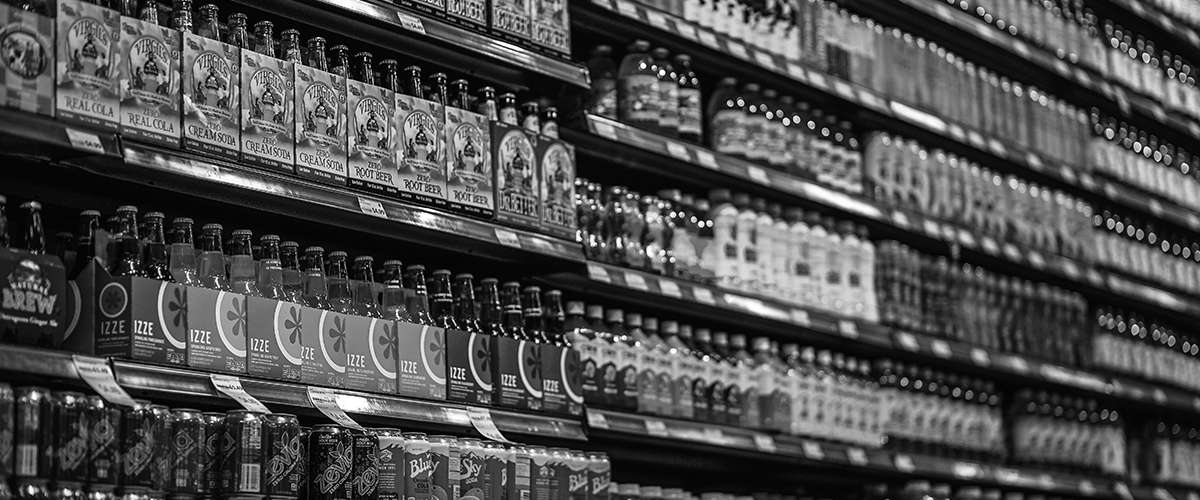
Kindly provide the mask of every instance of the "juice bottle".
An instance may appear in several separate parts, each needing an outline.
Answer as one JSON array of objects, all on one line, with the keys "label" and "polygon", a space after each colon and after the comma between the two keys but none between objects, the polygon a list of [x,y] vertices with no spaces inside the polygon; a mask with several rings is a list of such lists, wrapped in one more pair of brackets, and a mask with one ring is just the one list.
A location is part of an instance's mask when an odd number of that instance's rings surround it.
[{"label": "juice bottle", "polygon": [[746,143],[749,138],[747,130],[747,124],[745,108],[746,102],[737,89],[737,80],[731,77],[727,77],[720,80],[717,87],[710,97],[707,108],[709,145],[717,152],[733,156],[745,157],[747,152]]},{"label": "juice bottle", "polygon": [[618,117],[622,122],[651,130],[657,130],[659,123],[658,75],[654,59],[649,53],[651,44],[644,40],[636,40],[627,47],[627,55],[623,58],[619,68],[617,84],[618,98]]}]

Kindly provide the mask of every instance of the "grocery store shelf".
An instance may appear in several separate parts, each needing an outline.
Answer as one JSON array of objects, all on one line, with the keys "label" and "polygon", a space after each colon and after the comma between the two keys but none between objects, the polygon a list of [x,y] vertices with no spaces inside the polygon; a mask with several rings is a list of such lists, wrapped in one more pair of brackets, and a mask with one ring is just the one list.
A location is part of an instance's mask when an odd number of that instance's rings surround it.
[{"label": "grocery store shelf", "polygon": [[[111,363],[118,384],[132,395],[165,402],[185,402],[222,407],[235,407],[236,403],[215,388],[208,373],[184,368],[148,364],[114,358]],[[329,389],[337,395],[337,403],[342,410],[366,423],[398,420],[402,422],[453,428],[460,432],[473,429],[466,405],[336,389]],[[81,379],[68,352],[0,344],[0,372],[69,380]],[[498,429],[505,434],[530,435],[551,439],[581,441],[586,439],[581,421],[577,420],[509,411],[491,407],[489,412]],[[281,407],[306,414],[318,414],[309,398],[306,385],[239,376],[243,390],[272,409]]]},{"label": "grocery store shelf", "polygon": [[47,116],[8,109],[0,109],[0,149],[7,153],[47,160],[56,160],[92,156],[121,157],[121,148],[118,135],[110,131],[105,132],[78,125],[64,123]]},{"label": "grocery store shelf", "polygon": [[391,4],[367,0],[232,0],[249,8],[260,9],[274,16],[281,16],[369,44],[400,52],[437,65],[455,69],[509,85],[529,87],[530,72],[586,89],[590,84],[589,74],[585,67],[560,58],[543,55],[531,49],[491,37]]},{"label": "grocery store shelf", "polygon": [[[1159,50],[1165,49],[1174,53],[1183,54],[1186,59],[1193,62],[1200,60],[1200,31],[1191,27],[1141,0],[1106,0],[1102,2],[1089,3],[1089,7],[1097,8],[1115,19],[1119,19],[1122,25],[1137,29],[1138,33],[1144,35],[1155,33],[1160,33],[1168,35],[1174,38],[1174,45],[1160,46]],[[1132,21],[1139,21],[1140,29],[1134,28]]]}]

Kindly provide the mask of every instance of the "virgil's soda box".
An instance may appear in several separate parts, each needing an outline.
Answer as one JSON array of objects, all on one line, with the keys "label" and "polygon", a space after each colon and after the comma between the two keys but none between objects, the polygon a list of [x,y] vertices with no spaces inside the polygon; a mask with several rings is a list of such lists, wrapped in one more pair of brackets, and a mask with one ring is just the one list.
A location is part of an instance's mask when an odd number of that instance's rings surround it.
[{"label": "virgil's soda box", "polygon": [[446,206],[446,182],[444,166],[444,135],[445,119],[444,106],[436,102],[401,93],[396,95],[395,129],[396,145],[395,151],[398,174],[397,184],[400,198],[434,206]]},{"label": "virgil's soda box", "polygon": [[269,41],[261,44],[255,51],[241,50],[241,160],[247,163],[286,173],[294,173],[295,134],[294,117],[294,63],[274,57],[273,37],[267,21],[260,21],[256,27],[257,38]]},{"label": "virgil's soda box", "polygon": [[487,117],[481,114],[475,113],[454,105],[446,107],[446,168],[447,200],[451,209],[460,212],[485,218],[493,218],[495,207],[493,169],[490,130]]},{"label": "virgil's soda box", "polygon": [[118,78],[120,73],[118,44],[120,19],[118,12],[81,0],[62,0],[58,2],[57,25],[57,85],[56,106],[58,118],[117,131],[120,125],[119,114]]},{"label": "virgil's soda box", "polygon": [[546,233],[565,238],[573,238],[576,232],[575,197],[574,185],[576,174],[574,147],[570,144],[555,138],[541,136],[535,149],[540,168],[540,193],[542,230]]},{"label": "virgil's soda box", "polygon": [[119,52],[123,69],[119,75],[121,128],[122,135],[164,145],[179,147],[181,134],[180,95],[181,36],[178,31],[132,17],[122,16],[120,22]]},{"label": "virgil's soda box", "polygon": [[496,218],[502,221],[538,230],[541,223],[539,196],[540,192],[540,176],[538,159],[535,149],[540,139],[539,135],[517,125],[494,120],[491,124],[496,198]]},{"label": "virgil's soda box", "polygon": [[[393,121],[396,108],[396,95],[392,90],[375,85],[371,64],[371,54],[363,52],[356,55],[358,72],[347,82],[347,149],[349,157],[349,185],[394,197],[399,195],[397,183],[399,179],[394,152],[396,144],[396,125]],[[397,63],[393,60],[381,61],[381,66],[394,68]]]},{"label": "virgil's soda box", "polygon": [[240,102],[240,49],[234,45],[223,43],[219,40],[216,6],[206,5],[201,7],[196,33],[184,32],[182,40],[182,71],[183,145],[187,148],[230,159],[238,159],[240,150],[240,118],[238,110]]},{"label": "virgil's soda box", "polygon": [[299,176],[334,185],[345,185],[347,181],[346,116],[346,77],[326,71],[326,61],[313,59],[325,56],[324,40],[315,37],[309,40],[309,65],[295,64],[295,105],[296,171]]}]

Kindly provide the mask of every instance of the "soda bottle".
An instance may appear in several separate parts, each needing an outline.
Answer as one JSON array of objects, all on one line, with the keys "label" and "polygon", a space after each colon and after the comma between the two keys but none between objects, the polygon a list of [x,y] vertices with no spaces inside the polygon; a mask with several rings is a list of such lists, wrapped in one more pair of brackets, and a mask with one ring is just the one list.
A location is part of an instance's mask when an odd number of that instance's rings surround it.
[{"label": "soda bottle", "polygon": [[226,43],[242,49],[248,50],[252,47],[249,34],[247,30],[247,15],[240,13],[234,13],[229,16],[227,23],[227,27],[229,31]]},{"label": "soda bottle", "polygon": [[349,278],[348,261],[348,254],[342,250],[329,253],[326,274],[326,278],[328,286],[328,298],[330,310],[345,314],[355,314],[354,297]]},{"label": "soda bottle", "polygon": [[297,64],[303,64],[302,48],[300,42],[300,34],[298,30],[294,29],[289,29],[281,32],[280,47],[283,57],[283,59]]},{"label": "soda bottle", "polygon": [[[80,213],[80,228],[76,237],[77,248],[75,264],[67,278],[74,280],[82,272],[87,265],[93,261],[96,254],[95,245],[95,232],[99,227],[100,212],[93,210],[85,210]],[[0,195],[0,243],[5,243],[6,233],[4,229],[4,199]]]},{"label": "soda bottle", "polygon": [[736,78],[727,77],[720,80],[717,87],[710,97],[707,108],[708,126],[708,143],[717,152],[733,156],[744,157],[747,153],[747,142],[749,138],[746,123],[746,101],[738,91]]},{"label": "soda bottle", "polygon": [[425,97],[430,100],[438,103],[445,107],[449,101],[447,85],[447,77],[445,73],[438,72],[427,78],[427,82],[432,92]]},{"label": "soda bottle", "polygon": [[383,316],[378,304],[374,284],[373,258],[369,256],[357,256],[354,260],[354,265],[352,276],[354,287],[355,309],[358,315],[373,318],[382,318]]},{"label": "soda bottle", "polygon": [[305,248],[304,267],[303,303],[313,308],[325,310],[330,310],[328,282],[326,277],[325,262],[325,252],[323,247],[315,246]]},{"label": "soda bottle", "polygon": [[457,79],[450,83],[449,98],[449,106],[464,110],[472,110],[471,101],[472,97],[469,90],[469,84],[468,80],[462,79]]},{"label": "soda bottle", "polygon": [[421,84],[422,80],[420,67],[415,65],[404,68],[405,81],[404,79],[402,92],[407,95],[421,99],[423,99],[424,95]]},{"label": "soda bottle", "polygon": [[638,387],[639,351],[635,349],[636,341],[629,334],[625,324],[624,311],[620,309],[606,309],[605,314],[605,328],[613,348],[613,359],[616,372],[615,389],[616,397],[612,403],[616,407],[630,411],[636,411],[638,407],[639,385]]},{"label": "soda bottle", "polygon": [[678,137],[689,142],[700,143],[703,137],[701,89],[699,79],[691,67],[691,56],[684,54],[677,54],[674,60],[674,67],[677,86],[678,130]]},{"label": "soda bottle", "polygon": [[644,40],[637,40],[627,47],[627,54],[621,61],[618,76],[618,117],[622,122],[650,130],[657,130],[659,123],[658,75],[653,57],[649,54],[650,44]]},{"label": "soda bottle", "polygon": [[[733,197],[728,189],[715,189],[709,192],[710,209],[708,217],[712,222],[712,240],[702,258],[702,266],[715,275],[717,285],[728,288],[737,288],[743,275],[741,263],[743,253],[738,244],[744,239],[748,244],[748,239],[738,237],[742,218],[738,215],[741,211],[733,201]],[[747,196],[744,201],[749,201]]]},{"label": "soda bottle", "polygon": [[450,271],[445,269],[438,269],[433,271],[429,293],[432,300],[430,315],[435,325],[446,329],[461,330],[454,315],[454,299],[450,279]]},{"label": "soda bottle", "polygon": [[559,138],[558,109],[553,106],[548,106],[543,108],[540,114],[540,119],[541,135],[552,138]]},{"label": "soda bottle", "polygon": [[328,71],[328,64],[326,56],[326,40],[322,37],[312,37],[306,42],[305,53],[305,57],[308,67],[322,71]]},{"label": "soda bottle", "polygon": [[140,241],[136,219],[138,210],[135,206],[122,206],[117,209],[118,227],[116,232],[111,234],[118,242],[119,259],[113,267],[113,276],[132,276],[145,277],[142,270]]},{"label": "soda bottle", "polygon": [[522,352],[531,354],[520,356],[521,370],[528,375],[530,385],[537,391],[530,391],[537,399],[537,409],[541,409],[545,394],[543,390],[544,386],[542,363],[542,354],[543,344],[547,344],[540,288],[536,286],[528,286],[521,289],[520,302],[523,320],[521,328],[525,335]]},{"label": "soda bottle", "polygon": [[516,96],[512,93],[503,93],[498,96],[497,103],[497,111],[500,122],[515,126],[519,124],[519,115],[516,104]]},{"label": "soda bottle", "polygon": [[410,322],[405,303],[405,292],[402,285],[402,263],[398,260],[386,260],[384,264],[383,278],[384,288],[382,295],[382,316],[390,320]]},{"label": "soda bottle", "polygon": [[520,108],[520,121],[523,128],[533,133],[540,133],[541,128],[540,121],[540,105],[535,101],[529,101],[522,104]]},{"label": "soda bottle", "polygon": [[[23,217],[23,228],[22,247],[31,254],[42,255],[46,253],[46,244],[45,231],[42,220],[41,213],[41,204],[36,201],[28,201],[20,205]],[[133,236],[136,243],[136,231]]]},{"label": "soda bottle", "polygon": [[375,79],[373,67],[373,55],[369,52],[358,52],[354,57],[353,71],[351,73],[351,78],[370,85],[375,85]]},{"label": "soda bottle", "polygon": [[305,305],[305,281],[300,256],[298,243],[293,241],[284,241],[279,244],[279,253],[282,281],[282,290],[286,301]]},{"label": "soda bottle", "polygon": [[[193,221],[189,218],[181,217],[173,220],[172,241],[170,249],[169,270],[175,282],[186,286],[203,286],[199,278],[196,256],[196,250],[193,239]],[[98,225],[98,212],[96,220],[93,224],[85,218],[84,226],[92,224]],[[89,232],[94,235],[95,226]],[[81,228],[81,234],[85,230]]]},{"label": "soda bottle", "polygon": [[475,111],[487,117],[489,121],[499,121],[498,110],[498,106],[494,87],[484,86],[477,91],[478,95]]},{"label": "soda bottle", "polygon": [[379,62],[380,74],[380,82],[381,86],[395,93],[401,92],[401,85],[398,72],[398,62],[393,59],[386,59]]},{"label": "soda bottle", "polygon": [[337,45],[330,48],[328,52],[328,71],[343,77],[349,78],[351,75],[349,48],[344,45]]},{"label": "soda bottle", "polygon": [[618,100],[617,81],[617,67],[612,57],[612,47],[608,45],[598,45],[591,50],[591,58],[586,62],[592,79],[592,83],[584,103],[584,111],[588,113],[611,119],[617,119]]},{"label": "soda bottle", "polygon": [[625,313],[624,324],[628,337],[627,344],[635,357],[635,368],[637,375],[637,389],[636,410],[641,413],[652,414],[658,414],[660,410],[657,398],[657,354],[647,335],[643,329],[643,319],[641,313]]},{"label": "soda bottle", "polygon": [[654,59],[657,79],[656,88],[659,106],[658,132],[669,137],[675,137],[679,135],[680,120],[678,75],[671,64],[669,50],[660,47],[653,50],[652,55]]},{"label": "soda bottle", "polygon": [[424,275],[424,265],[408,265],[403,276],[403,286],[406,290],[406,310],[411,322],[423,325],[436,326],[429,312],[426,282]]},{"label": "soda bottle", "polygon": [[201,286],[212,289],[232,292],[226,272],[225,255],[223,249],[223,239],[222,235],[223,227],[219,224],[210,223],[203,226],[200,239],[201,251],[199,266],[199,273]]},{"label": "soda bottle", "polygon": [[[727,382],[724,358],[714,349],[712,332],[707,328],[696,328],[694,332],[695,336],[695,349],[704,367],[704,377],[695,379],[706,385],[700,388],[700,394],[694,394],[695,401],[704,403],[705,409],[703,414],[708,422],[715,423],[726,423],[730,420],[725,395]],[[698,419],[701,414],[697,412]]]},{"label": "soda bottle", "polygon": [[272,22],[264,20],[257,22],[254,26],[254,42],[253,51],[271,57],[276,57],[273,32],[274,26]]},{"label": "soda bottle", "polygon": [[199,7],[199,21],[194,27],[196,35],[213,40],[222,41],[220,22],[219,24],[219,9],[217,5],[211,4],[206,4]]},{"label": "soda bottle", "polygon": [[742,86],[741,97],[745,100],[743,124],[746,136],[745,150],[744,154],[746,159],[757,162],[766,163],[769,157],[768,140],[767,138],[770,132],[767,116],[768,110],[761,92],[761,87],[755,83],[747,83]]},{"label": "soda bottle", "polygon": [[0,194],[0,245],[4,248],[10,248],[11,242],[8,230],[7,210],[6,208],[7,198]]},{"label": "soda bottle", "polygon": [[[159,24],[158,8],[156,2],[152,0],[141,0],[137,16],[140,20],[154,24]],[[191,8],[190,1],[188,1],[185,9],[176,10],[171,20],[173,25],[170,27],[182,31],[185,29],[190,33],[192,26],[190,22],[191,18]],[[178,17],[184,17],[181,19],[187,23],[180,25],[184,27],[178,27],[174,25]],[[187,12],[186,17],[181,16],[182,12]]]},{"label": "soda bottle", "polygon": [[144,215],[147,230],[143,271],[148,278],[163,281],[173,281],[169,268],[163,224],[165,216],[160,212],[151,212]]},{"label": "soda bottle", "polygon": [[[277,235],[268,234],[260,237],[261,254],[257,269],[257,288],[262,297],[275,300],[283,300],[296,301],[285,292],[280,240]],[[299,274],[297,269],[295,281],[299,286]],[[294,246],[292,256],[295,257]]]},{"label": "soda bottle", "polygon": [[230,250],[230,286],[234,292],[249,296],[262,297],[257,285],[257,276],[255,270],[255,264],[252,254],[252,231],[243,229],[233,231],[232,244]]}]

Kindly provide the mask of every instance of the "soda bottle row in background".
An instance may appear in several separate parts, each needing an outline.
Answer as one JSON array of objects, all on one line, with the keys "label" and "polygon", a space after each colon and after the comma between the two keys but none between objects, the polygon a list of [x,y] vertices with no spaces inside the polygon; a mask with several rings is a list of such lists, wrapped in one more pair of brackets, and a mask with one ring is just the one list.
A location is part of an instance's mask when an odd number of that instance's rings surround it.
[{"label": "soda bottle row in background", "polygon": [[1046,392],[1023,389],[1013,397],[1008,416],[1010,424],[1010,452],[1015,463],[1044,467],[1081,468],[1113,477],[1124,477],[1128,472],[1127,452],[1128,448],[1124,420],[1117,411],[1102,407],[1093,400]]},{"label": "soda bottle row in background", "polygon": [[993,382],[919,366],[882,359],[874,363],[874,383],[878,384],[877,392],[884,405],[883,429],[888,439],[888,445],[899,450],[921,453],[943,453],[950,456],[960,456],[1002,462],[1008,453],[1005,439],[1004,420],[1000,397]]},{"label": "soda bottle row in background", "polygon": [[1153,383],[1168,384],[1182,389],[1194,391],[1200,390],[1200,347],[1196,337],[1188,335],[1173,325],[1125,308],[1104,305],[1093,311],[1093,319],[1090,349],[1090,357],[1086,358],[1091,367],[1141,378]]},{"label": "soda bottle row in background", "polygon": [[1114,179],[1120,183],[1138,188],[1153,195],[1160,196],[1193,210],[1200,210],[1200,184],[1192,155],[1185,150],[1116,118],[1103,116],[1093,110],[1092,116],[1093,132],[1083,169]]},{"label": "soda bottle row in background", "polygon": [[1134,217],[1106,210],[1092,217],[1097,230],[1095,241],[1095,263],[1139,278],[1193,294],[1200,293],[1200,242],[1185,231],[1170,230]]}]

